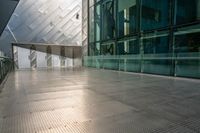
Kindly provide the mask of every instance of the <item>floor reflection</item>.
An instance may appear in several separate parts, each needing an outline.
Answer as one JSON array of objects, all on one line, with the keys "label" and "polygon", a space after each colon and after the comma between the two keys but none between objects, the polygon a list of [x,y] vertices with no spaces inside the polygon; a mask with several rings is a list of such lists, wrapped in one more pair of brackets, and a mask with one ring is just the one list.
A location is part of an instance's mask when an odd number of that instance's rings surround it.
[{"label": "floor reflection", "polygon": [[0,132],[5,133],[37,133],[57,132],[70,133],[115,133],[152,132],[156,131],[161,132],[174,132],[174,127],[178,131],[199,132],[199,128],[192,125],[200,125],[200,118],[199,114],[200,110],[199,103],[200,105],[200,81],[198,80],[175,78],[170,78],[166,77],[118,72],[106,70],[85,69],[75,70],[61,70],[57,69],[53,70],[43,70],[36,70],[32,71],[28,70],[20,70],[10,74],[3,90],[0,94]]}]

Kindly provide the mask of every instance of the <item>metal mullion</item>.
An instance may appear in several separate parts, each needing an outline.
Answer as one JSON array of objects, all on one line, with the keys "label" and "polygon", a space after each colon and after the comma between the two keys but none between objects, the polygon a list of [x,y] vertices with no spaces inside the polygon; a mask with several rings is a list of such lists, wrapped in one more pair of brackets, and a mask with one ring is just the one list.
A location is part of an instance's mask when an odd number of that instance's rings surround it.
[{"label": "metal mullion", "polygon": [[176,54],[175,56],[175,42],[174,29],[175,31],[174,26],[176,22],[176,18],[177,4],[176,5],[177,1],[178,0],[170,0],[171,4],[170,2],[171,5],[170,8],[171,13],[170,16],[170,26],[169,37],[169,41],[170,51],[172,54],[171,65],[171,69],[169,70],[171,70],[170,74],[171,76],[175,76],[176,75],[176,71],[174,70],[176,70],[175,66],[176,68],[176,63],[175,58]]},{"label": "metal mullion", "polygon": [[100,43],[100,53],[99,53],[101,56],[101,46],[102,32],[102,5],[101,2],[100,4],[101,0],[97,3],[100,5],[100,35],[98,43]]},{"label": "metal mullion", "polygon": [[93,51],[95,56],[97,55],[95,55],[96,53],[96,8],[97,4],[96,6],[96,0],[95,0],[94,11],[94,45],[93,43],[94,47]]},{"label": "metal mullion", "polygon": [[118,0],[114,0],[115,6],[115,10],[114,8],[115,14],[115,46],[116,50],[115,51],[117,56],[118,54]]},{"label": "metal mullion", "polygon": [[89,27],[90,29],[89,25],[90,21],[89,22],[90,17],[89,14],[90,16],[89,11],[90,13],[89,0],[87,0],[87,27],[88,25],[87,30],[88,30],[87,37],[88,35],[87,43],[88,47],[87,45],[87,54],[89,57],[89,51],[90,53],[89,49],[90,35],[89,36],[90,32],[90,31]]},{"label": "metal mullion", "polygon": [[137,16],[137,24],[136,31],[138,32],[137,39],[138,37],[138,41],[140,48],[140,59],[141,57],[140,64],[140,71],[142,74],[143,70],[143,57],[144,55],[143,42],[141,39],[142,34],[141,29],[142,15],[142,0],[137,0],[136,3],[137,8],[136,6],[137,10],[136,9]]}]

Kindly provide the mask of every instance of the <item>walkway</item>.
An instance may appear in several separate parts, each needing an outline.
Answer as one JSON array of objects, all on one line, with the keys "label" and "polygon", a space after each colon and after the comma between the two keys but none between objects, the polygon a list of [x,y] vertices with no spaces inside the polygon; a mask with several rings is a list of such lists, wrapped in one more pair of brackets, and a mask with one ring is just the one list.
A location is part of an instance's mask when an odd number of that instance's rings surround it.
[{"label": "walkway", "polygon": [[0,96],[0,133],[176,133],[195,133],[200,132],[200,81],[198,80],[178,79],[166,77],[153,76],[115,72],[107,70],[103,70],[85,69],[87,70],[74,71],[44,70],[30,71],[26,70],[22,71],[18,71],[10,74],[3,90]]}]

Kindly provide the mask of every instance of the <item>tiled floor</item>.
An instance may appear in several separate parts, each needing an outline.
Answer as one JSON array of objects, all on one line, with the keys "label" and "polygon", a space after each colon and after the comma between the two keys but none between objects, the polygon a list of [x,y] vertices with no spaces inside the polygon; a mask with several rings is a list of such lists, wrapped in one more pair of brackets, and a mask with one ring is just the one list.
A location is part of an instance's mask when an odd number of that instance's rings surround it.
[{"label": "tiled floor", "polygon": [[85,69],[76,71],[68,70],[44,70],[30,71],[26,70],[13,72],[9,76],[0,96],[0,133],[196,133],[200,132],[200,80],[183,79],[166,77],[117,72],[106,70]]}]

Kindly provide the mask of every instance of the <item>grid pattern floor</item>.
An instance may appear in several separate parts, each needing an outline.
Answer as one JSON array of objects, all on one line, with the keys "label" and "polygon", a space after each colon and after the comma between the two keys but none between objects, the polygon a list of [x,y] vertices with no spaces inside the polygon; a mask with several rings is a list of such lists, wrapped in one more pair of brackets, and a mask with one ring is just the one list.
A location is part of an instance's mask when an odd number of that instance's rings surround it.
[{"label": "grid pattern floor", "polygon": [[83,69],[81,70],[37,70],[33,71],[27,70],[16,71],[10,74],[0,95],[0,133],[196,133],[200,132],[200,80],[186,79],[179,78],[125,73],[106,70]]}]

